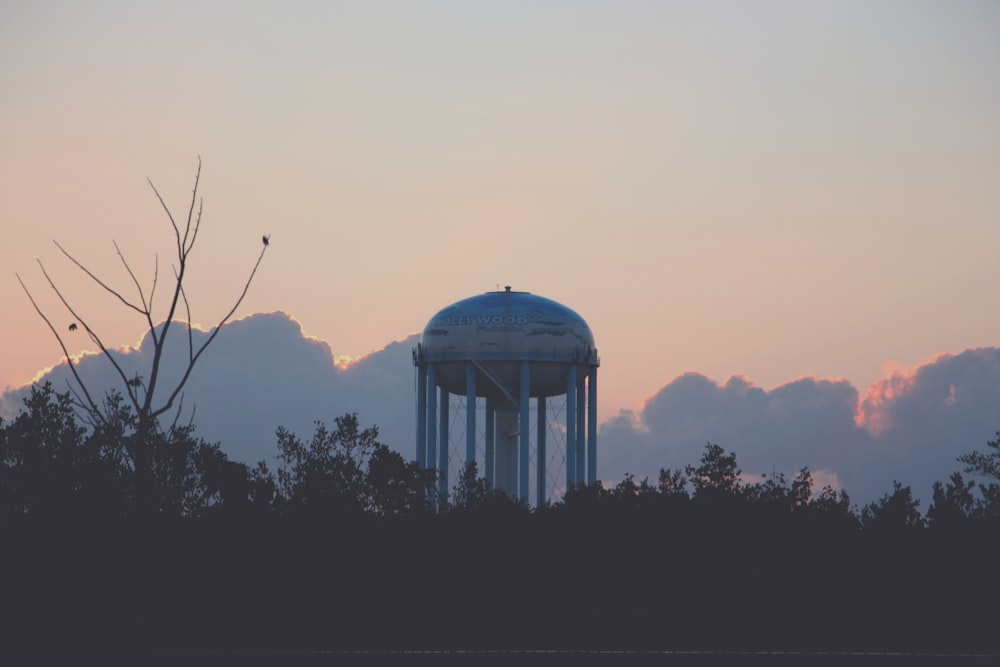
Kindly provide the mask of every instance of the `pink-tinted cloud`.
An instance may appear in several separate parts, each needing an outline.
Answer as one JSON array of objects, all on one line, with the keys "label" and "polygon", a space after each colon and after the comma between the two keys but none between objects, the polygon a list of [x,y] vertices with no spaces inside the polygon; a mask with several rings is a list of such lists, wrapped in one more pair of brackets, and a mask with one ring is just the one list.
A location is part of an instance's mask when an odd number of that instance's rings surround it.
[{"label": "pink-tinted cloud", "polygon": [[929,497],[930,484],[962,466],[954,460],[962,454],[975,449],[984,449],[986,443],[1000,427],[1000,349],[990,347],[967,350],[958,354],[943,354],[909,371],[899,370],[871,387],[859,407],[859,423],[871,429],[877,445],[870,458],[872,464],[869,470],[862,467],[860,480],[873,479],[877,470],[897,468],[899,481],[912,484],[915,492]]},{"label": "pink-tinted cloud", "polygon": [[655,477],[660,467],[678,468],[697,462],[707,442],[712,442],[736,453],[743,472],[753,475],[781,472],[791,475],[804,466],[823,474],[825,480],[849,483],[856,451],[871,444],[871,435],[855,424],[854,417],[858,399],[856,390],[847,382],[803,378],[768,391],[739,376],[732,377],[722,385],[700,374],[689,373],[677,378],[651,397],[640,412],[624,411],[603,425],[601,432],[601,470],[604,478],[613,478],[629,472]]},{"label": "pink-tinted cloud", "polygon": [[929,498],[931,484],[962,468],[956,457],[982,447],[1000,426],[1000,349],[980,348],[955,355],[943,354],[913,369],[890,368],[887,377],[871,386],[863,397],[846,381],[803,378],[767,391],[736,375],[723,385],[693,372],[678,377],[652,396],[640,411],[623,411],[602,426],[601,473],[607,480],[630,472],[654,477],[659,467],[677,468],[697,461],[707,441],[736,452],[742,468],[748,475],[781,472],[790,475],[805,466],[847,489],[856,500],[867,502],[887,491],[895,479],[912,486],[917,497]]},{"label": "pink-tinted cloud", "polygon": [[[610,484],[628,474],[655,479],[660,468],[680,468],[697,462],[709,441],[736,453],[742,470],[750,477],[778,472],[791,476],[804,466],[813,471],[816,482],[846,489],[857,503],[869,502],[890,489],[893,479],[912,486],[917,497],[929,498],[931,484],[962,468],[955,458],[984,445],[1000,427],[1000,348],[982,348],[937,357],[913,369],[889,368],[886,378],[872,385],[863,396],[848,381],[803,377],[766,391],[741,375],[719,383],[699,373],[683,373],[650,397],[640,410],[624,410],[600,426],[599,477]],[[411,358],[415,335],[344,365],[327,342],[304,335],[299,323],[283,312],[252,315],[226,325],[197,368],[185,392],[185,410],[196,407],[195,422],[202,438],[219,442],[232,457],[252,463],[262,459],[273,463],[276,427],[281,424],[305,437],[311,434],[315,420],[328,421],[346,412],[357,412],[363,423],[378,425],[383,441],[409,458],[414,455],[415,378]],[[94,387],[112,387],[117,379],[105,359],[84,357],[79,368]],[[144,343],[116,353],[128,375],[149,366],[150,345]],[[167,349],[166,382],[175,379],[187,347],[182,328]],[[23,390],[5,393],[0,409],[11,415],[18,407]],[[61,392],[66,389],[66,368],[58,366],[47,376]],[[194,330],[196,346],[208,334]]]}]

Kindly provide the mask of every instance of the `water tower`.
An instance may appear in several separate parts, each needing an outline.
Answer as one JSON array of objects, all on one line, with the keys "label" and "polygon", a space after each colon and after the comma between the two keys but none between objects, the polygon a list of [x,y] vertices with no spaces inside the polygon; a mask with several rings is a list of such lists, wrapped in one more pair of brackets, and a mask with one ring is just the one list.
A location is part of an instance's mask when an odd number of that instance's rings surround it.
[{"label": "water tower", "polygon": [[[417,461],[425,468],[439,470],[438,494],[444,498],[448,492],[451,395],[465,397],[465,464],[476,461],[478,436],[476,399],[484,399],[483,420],[484,459],[478,469],[493,488],[502,490],[514,498],[528,503],[532,464],[535,472],[537,504],[542,504],[546,497],[546,461],[547,403],[552,397],[565,396],[565,450],[566,488],[596,481],[596,415],[598,358],[591,329],[576,312],[554,301],[530,293],[513,291],[509,286],[503,291],[489,292],[459,301],[439,311],[428,323],[412,356],[417,372]],[[536,420],[533,457],[530,435],[532,398]]]}]

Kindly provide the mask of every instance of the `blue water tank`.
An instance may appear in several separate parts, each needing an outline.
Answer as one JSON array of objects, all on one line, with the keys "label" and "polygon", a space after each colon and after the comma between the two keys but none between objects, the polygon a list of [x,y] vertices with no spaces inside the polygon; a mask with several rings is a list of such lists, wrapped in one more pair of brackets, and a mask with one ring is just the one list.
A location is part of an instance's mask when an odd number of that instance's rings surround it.
[{"label": "blue water tank", "polygon": [[593,333],[581,316],[571,309],[555,301],[526,292],[511,291],[509,287],[503,291],[489,292],[462,300],[444,308],[432,317],[423,331],[415,362],[434,364],[439,384],[452,393],[465,394],[466,364],[472,360],[486,377],[477,382],[477,395],[498,397],[517,388],[521,362],[531,362],[531,397],[565,394],[567,371],[570,366],[595,366],[599,364]]}]

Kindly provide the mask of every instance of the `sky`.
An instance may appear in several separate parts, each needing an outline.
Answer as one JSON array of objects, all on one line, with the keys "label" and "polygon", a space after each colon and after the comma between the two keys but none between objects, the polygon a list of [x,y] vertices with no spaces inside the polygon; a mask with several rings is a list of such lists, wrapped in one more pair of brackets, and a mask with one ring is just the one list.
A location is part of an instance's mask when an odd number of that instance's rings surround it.
[{"label": "sky", "polygon": [[[186,283],[194,320],[205,328],[215,325],[236,299],[267,233],[272,244],[236,317],[282,310],[338,357],[361,357],[420,331],[435,311],[457,300],[506,285],[560,301],[589,322],[601,357],[600,421],[638,413],[663,389],[692,372],[723,388],[733,375],[769,392],[796,380],[846,382],[863,398],[870,387],[951,353],[997,345],[1000,223],[1000,5],[992,1],[640,2],[176,2],[7,0],[0,8],[0,276],[0,387],[20,387],[60,359],[59,347],[17,283],[18,274],[53,321],[70,323],[39,270],[37,258],[110,346],[136,345],[145,331],[143,319],[94,286],[52,245],[54,240],[124,293],[135,294],[112,240],[147,287],[158,266],[161,293],[170,275],[172,230],[146,178],[183,219],[200,157],[204,219]],[[73,353],[93,348],[81,335],[68,339]]]}]

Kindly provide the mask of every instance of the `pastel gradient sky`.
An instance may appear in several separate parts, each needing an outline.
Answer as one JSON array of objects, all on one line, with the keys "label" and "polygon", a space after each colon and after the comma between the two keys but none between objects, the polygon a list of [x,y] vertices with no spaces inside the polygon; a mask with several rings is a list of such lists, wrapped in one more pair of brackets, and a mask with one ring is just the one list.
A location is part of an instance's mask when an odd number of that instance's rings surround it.
[{"label": "pastel gradient sky", "polygon": [[[147,284],[159,252],[161,282],[168,276],[172,233],[145,179],[149,176],[177,214],[185,213],[199,154],[206,212],[188,283],[195,321],[210,327],[229,308],[260,248],[261,234],[271,233],[272,247],[238,316],[280,310],[293,314],[308,334],[329,341],[336,355],[362,355],[420,330],[439,307],[506,284],[560,301],[581,313],[594,330],[602,360],[601,419],[641,402],[686,370],[722,380],[737,373],[766,388],[803,376],[844,377],[863,390],[894,364],[912,366],[935,355],[1000,343],[1000,2],[986,1],[832,1],[566,2],[106,1],[6,0],[0,7],[0,312],[0,387],[20,385],[60,359],[57,344],[16,282],[18,272],[59,326],[68,323],[34,262],[38,257],[111,346],[137,343],[144,322],[88,283],[59,253],[53,238],[125,292],[132,287],[111,246],[114,239]],[[74,352],[90,348],[79,335]]]}]

